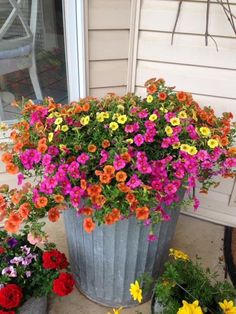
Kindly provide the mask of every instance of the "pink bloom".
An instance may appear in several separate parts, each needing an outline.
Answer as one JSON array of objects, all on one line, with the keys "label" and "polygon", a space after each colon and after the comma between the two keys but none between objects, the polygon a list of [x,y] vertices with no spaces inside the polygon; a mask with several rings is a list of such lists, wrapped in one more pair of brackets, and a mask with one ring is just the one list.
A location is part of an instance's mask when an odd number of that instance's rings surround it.
[{"label": "pink bloom", "polygon": [[169,195],[169,194],[173,194],[177,192],[177,187],[172,183],[168,183],[170,184],[167,184],[164,188],[165,193]]},{"label": "pink bloom", "polygon": [[115,169],[115,170],[119,170],[123,169],[126,165],[126,163],[123,159],[118,156],[115,158],[115,160],[113,164]]},{"label": "pink bloom", "polygon": [[141,146],[144,142],[144,138],[141,134],[137,134],[134,138],[134,142],[137,146]]},{"label": "pink bloom", "polygon": [[145,127],[148,129],[153,129],[157,126],[156,125],[153,121],[148,120],[146,121],[145,122]]},{"label": "pink bloom", "polygon": [[228,168],[232,168],[236,166],[236,158],[227,158],[224,162],[224,164],[223,162],[224,167]]},{"label": "pink bloom", "polygon": [[171,140],[168,136],[168,138],[164,138],[162,141],[161,148],[168,148],[171,144]]},{"label": "pink bloom", "polygon": [[147,117],[148,115],[148,111],[149,110],[145,109],[143,110],[138,113],[138,117],[142,119]]},{"label": "pink bloom", "polygon": [[195,210],[199,208],[200,202],[196,197],[193,198],[194,202],[194,206],[193,204],[194,210]]},{"label": "pink bloom", "polygon": [[143,174],[147,174],[152,172],[152,169],[150,165],[146,162],[137,162],[137,169]]},{"label": "pink bloom", "polygon": [[40,236],[36,236],[31,233],[29,233],[27,237],[28,242],[33,245],[39,244],[43,244],[45,243],[45,239],[44,239]]},{"label": "pink bloom", "polygon": [[138,177],[136,174],[134,174],[127,183],[127,186],[131,188],[132,189],[134,189],[138,187],[142,184],[142,182]]},{"label": "pink bloom", "polygon": [[155,235],[151,233],[148,235],[148,240],[149,242],[153,242],[158,240],[158,237]]},{"label": "pink bloom", "polygon": [[18,185],[22,185],[23,181],[25,178],[23,174],[21,173],[20,172],[17,176],[18,180]]},{"label": "pink bloom", "polygon": [[102,157],[99,162],[99,165],[101,165],[105,163],[108,159],[109,157],[109,153],[105,150],[103,149],[100,154]]},{"label": "pink bloom", "polygon": [[173,112],[169,112],[165,114],[165,118],[167,122],[170,122],[170,119],[176,116],[175,115]]},{"label": "pink bloom", "polygon": [[87,164],[86,163],[90,158],[88,154],[84,153],[83,153],[79,155],[77,159],[77,161],[83,165]]},{"label": "pink bloom", "polygon": [[204,161],[210,157],[207,151],[205,150],[200,150],[197,154],[197,158],[202,161]]}]

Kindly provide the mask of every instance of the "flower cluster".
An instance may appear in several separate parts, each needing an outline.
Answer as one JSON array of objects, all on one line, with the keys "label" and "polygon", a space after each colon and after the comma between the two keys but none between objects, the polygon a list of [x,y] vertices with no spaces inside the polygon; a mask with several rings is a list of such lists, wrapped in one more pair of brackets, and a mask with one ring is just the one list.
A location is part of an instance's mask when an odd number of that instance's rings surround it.
[{"label": "flower cluster", "polygon": [[[231,122],[232,113],[225,113],[218,119],[210,107],[201,108],[188,93],[174,91],[174,89],[166,86],[164,80],[151,79],[146,84],[148,95],[144,100],[131,94],[121,97],[111,94],[100,100],[89,97],[65,106],[55,103],[52,98],[45,99],[41,106],[30,101],[24,102],[22,112],[23,118],[15,127],[11,134],[14,145],[11,151],[5,152],[2,157],[8,173],[17,174],[19,183],[29,176],[37,176],[39,180],[33,191],[32,206],[40,218],[46,211],[55,222],[59,216],[58,203],[64,202],[77,209],[78,215],[85,216],[84,227],[87,232],[92,232],[97,223],[110,225],[133,215],[141,222],[151,227],[149,240],[155,240],[151,225],[170,218],[165,211],[165,207],[178,203],[182,198],[185,191],[189,196],[199,180],[202,184],[201,192],[205,192],[215,183],[214,179],[218,174],[224,177],[233,176],[232,168],[236,166],[236,148],[230,148],[235,132]],[[4,200],[2,200],[0,210],[1,216],[13,220],[4,211]],[[194,208],[199,207],[199,201],[193,196]],[[27,205],[20,211],[27,216]],[[11,215],[18,214],[24,218],[17,208]]]},{"label": "flower cluster", "polygon": [[[30,242],[32,236],[28,235],[24,232],[20,235],[8,236],[5,231],[0,231],[0,271],[1,275],[0,280],[0,313],[8,313],[15,314],[15,311],[26,301],[32,296],[36,297],[45,296],[52,292],[60,296],[64,296],[68,294],[72,291],[74,285],[74,281],[70,273],[68,273],[68,263],[64,254],[55,249],[53,244],[46,243],[45,246],[44,251]],[[61,272],[62,268],[66,270],[66,272]]]}]

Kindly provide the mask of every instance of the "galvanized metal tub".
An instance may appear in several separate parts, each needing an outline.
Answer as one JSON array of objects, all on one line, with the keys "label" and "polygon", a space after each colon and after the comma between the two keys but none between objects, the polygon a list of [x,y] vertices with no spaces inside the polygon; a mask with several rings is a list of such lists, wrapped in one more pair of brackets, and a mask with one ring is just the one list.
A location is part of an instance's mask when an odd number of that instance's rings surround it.
[{"label": "galvanized metal tub", "polygon": [[19,314],[47,314],[48,300],[46,296],[45,297],[41,297],[37,298],[32,297],[23,304],[19,309]]},{"label": "galvanized metal tub", "polygon": [[[83,228],[83,219],[76,216],[76,211],[72,209],[64,211],[64,218],[68,244],[71,267],[78,289],[90,299],[100,304],[112,307],[126,306],[132,306],[137,305],[137,302],[132,300],[129,291],[130,283],[134,282],[140,276],[145,273],[156,279],[163,270],[164,264],[168,256],[168,252],[175,229],[180,209],[166,210],[171,217],[171,221],[163,222],[156,226],[155,234],[158,236],[158,240],[153,242],[148,242],[147,239],[149,232],[149,228],[142,225],[133,217],[119,222],[111,226],[103,225],[98,227],[90,234],[86,233]],[[144,294],[143,303],[151,298],[152,290],[152,286],[149,291]]]}]

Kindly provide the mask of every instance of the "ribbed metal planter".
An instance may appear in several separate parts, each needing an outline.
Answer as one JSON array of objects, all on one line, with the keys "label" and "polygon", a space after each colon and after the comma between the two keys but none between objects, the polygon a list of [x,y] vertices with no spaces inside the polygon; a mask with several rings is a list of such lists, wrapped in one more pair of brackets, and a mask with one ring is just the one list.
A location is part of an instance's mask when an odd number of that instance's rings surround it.
[{"label": "ribbed metal planter", "polygon": [[[152,242],[147,241],[149,229],[138,223],[134,217],[119,222],[111,226],[104,225],[96,228],[91,234],[86,233],[83,228],[83,219],[76,216],[75,210],[70,209],[64,212],[64,218],[67,236],[71,266],[76,282],[77,286],[82,293],[95,302],[112,307],[138,305],[131,298],[129,291],[130,283],[133,282],[144,273],[156,278],[162,270],[164,262],[166,261],[170,244],[174,233],[179,214],[179,210],[166,211],[171,215],[171,221],[161,223],[156,227],[155,234],[159,237],[158,241]],[[144,296],[144,302],[151,298],[151,289]]]},{"label": "ribbed metal planter", "polygon": [[48,301],[47,297],[43,297],[35,298],[33,297],[28,300],[19,308],[19,312],[16,313],[23,314],[47,314]]}]

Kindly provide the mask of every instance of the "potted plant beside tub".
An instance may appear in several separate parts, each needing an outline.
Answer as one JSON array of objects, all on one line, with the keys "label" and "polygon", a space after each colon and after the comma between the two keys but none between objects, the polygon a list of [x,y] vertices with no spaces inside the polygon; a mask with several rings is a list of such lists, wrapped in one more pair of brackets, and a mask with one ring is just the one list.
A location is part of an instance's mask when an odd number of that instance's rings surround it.
[{"label": "potted plant beside tub", "polygon": [[[126,292],[132,282],[144,272],[157,278],[167,257],[170,243],[174,233],[184,193],[189,194],[195,209],[200,203],[191,193],[198,180],[202,183],[202,191],[206,192],[215,182],[215,176],[220,175],[225,177],[233,175],[232,168],[236,165],[235,150],[230,148],[235,132],[231,122],[232,114],[226,113],[220,118],[215,117],[214,110],[208,107],[201,108],[189,93],[176,91],[166,85],[163,79],[151,79],[146,84],[148,96],[144,99],[131,94],[120,97],[111,93],[102,99],[88,97],[64,106],[55,103],[52,98],[46,98],[41,105],[26,100],[22,105],[22,119],[14,128],[11,137],[14,143],[12,149],[2,155],[2,161],[6,163],[6,172],[18,175],[21,182],[23,177],[38,176],[38,182],[33,191],[33,210],[27,219],[33,217],[40,217],[47,212],[56,221],[59,216],[58,204],[48,206],[59,197],[69,205],[64,215],[72,270],[78,287],[85,295],[99,303],[111,306],[131,306],[134,302]],[[143,297],[143,302],[151,297],[151,291]]]},{"label": "potted plant beside tub", "polygon": [[2,314],[13,314],[17,313],[24,314],[47,314],[47,296],[52,292],[60,296],[64,296],[68,294],[72,291],[74,284],[73,278],[68,271],[68,262],[64,254],[60,252],[56,249],[54,244],[45,243],[43,250],[36,245],[41,239],[25,232],[22,232],[17,235],[14,234],[10,235],[5,231],[0,230],[0,312]]}]

